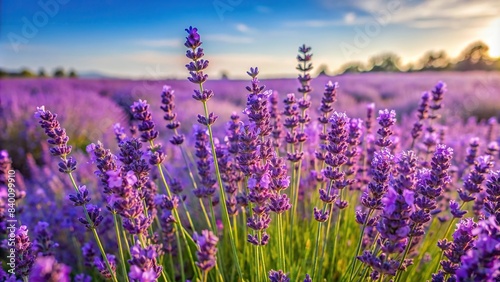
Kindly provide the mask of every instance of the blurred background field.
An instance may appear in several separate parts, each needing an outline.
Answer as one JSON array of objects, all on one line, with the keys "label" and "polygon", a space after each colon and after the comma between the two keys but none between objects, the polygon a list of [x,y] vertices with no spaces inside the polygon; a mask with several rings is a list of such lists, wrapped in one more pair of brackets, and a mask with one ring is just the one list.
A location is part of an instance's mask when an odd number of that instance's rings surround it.
[{"label": "blurred background field", "polygon": [[[191,98],[192,88],[187,80],[160,80],[156,81],[112,79],[44,78],[14,79],[0,79],[0,127],[5,128],[0,134],[0,147],[8,150],[13,158],[15,167],[26,173],[26,153],[31,152],[39,160],[42,142],[36,141],[41,139],[41,131],[33,118],[35,106],[43,105],[60,115],[62,124],[72,125],[67,127],[71,145],[82,151],[92,142],[100,140],[111,147],[116,146],[112,127],[116,122],[126,126],[131,124],[130,106],[136,99],[143,99],[151,103],[155,120],[161,123],[160,94],[163,85],[170,85],[175,89],[179,121],[184,125],[179,129],[185,134],[190,135],[197,115],[201,110],[197,102]],[[465,72],[366,73],[358,74],[346,74],[332,77],[323,75],[312,80],[313,91],[311,95],[313,103],[311,114],[316,115],[323,87],[329,80],[338,82],[340,86],[336,111],[346,112],[348,116],[363,118],[367,104],[375,103],[377,109],[395,109],[399,120],[413,124],[415,118],[414,113],[422,92],[427,91],[439,80],[447,81],[449,90],[445,101],[442,115],[447,123],[483,122],[492,117],[500,118],[500,72],[473,71]],[[249,82],[242,80],[210,80],[205,84],[216,93],[214,99],[217,113],[223,121],[227,121],[233,112],[241,113],[247,100],[245,86]],[[263,79],[262,83],[269,89],[278,91],[282,101],[286,95],[297,91],[296,79]],[[218,122],[214,126],[221,139],[224,134],[225,122]],[[160,125],[160,136],[166,136],[166,129]],[[165,144],[169,137],[165,137]]]}]

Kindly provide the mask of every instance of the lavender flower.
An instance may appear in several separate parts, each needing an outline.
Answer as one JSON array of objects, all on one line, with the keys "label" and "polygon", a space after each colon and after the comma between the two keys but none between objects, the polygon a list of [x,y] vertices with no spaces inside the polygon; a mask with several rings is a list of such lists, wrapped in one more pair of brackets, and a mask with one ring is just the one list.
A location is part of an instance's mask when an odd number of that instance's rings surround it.
[{"label": "lavender flower", "polygon": [[113,272],[113,274],[110,273],[103,259],[97,256],[94,259],[94,265],[98,271],[104,278],[108,279],[112,277],[116,271],[116,260],[115,256],[110,254],[106,254],[107,259],[110,265]]},{"label": "lavender flower", "polygon": [[268,104],[269,96],[273,93],[270,91],[264,91],[265,86],[259,86],[259,81],[257,77],[259,72],[257,67],[255,68],[250,68],[247,74],[252,77],[251,86],[247,86],[246,88],[249,93],[247,100],[247,106],[244,112],[248,117],[249,121],[252,123],[255,128],[257,134],[262,137],[268,136],[272,130],[270,120],[271,117],[269,111]]},{"label": "lavender flower", "polygon": [[51,145],[50,152],[53,156],[57,156],[61,158],[61,160],[59,163],[59,171],[63,173],[69,173],[73,172],[76,168],[76,161],[72,158],[66,158],[71,152],[72,147],[67,144],[69,139],[64,128],[61,128],[60,124],[57,120],[57,114],[53,114],[49,111],[46,111],[44,106],[40,106],[42,107],[37,107],[37,111],[35,113],[35,117],[39,119],[39,123],[44,130],[46,135],[49,137],[48,143]]},{"label": "lavender flower", "polygon": [[15,240],[16,258],[15,256],[16,273],[22,276],[28,276],[33,265],[35,260],[35,256],[33,252],[32,244],[28,235],[28,230],[25,225],[21,225],[17,231],[16,229],[15,236]]},{"label": "lavender flower", "polygon": [[34,282],[71,282],[70,276],[71,268],[61,263],[58,263],[53,256],[39,256],[36,260],[33,266],[29,279],[29,281]]},{"label": "lavender flower", "polygon": [[472,232],[476,227],[477,229],[477,225],[472,219],[468,218],[467,219],[463,219],[457,224],[457,228],[453,235],[453,242],[448,243],[446,239],[439,242],[440,245],[444,252],[445,257],[449,260],[442,260],[440,263],[446,273],[451,274],[455,274],[455,271],[459,268],[461,258],[467,251],[473,247],[473,241],[474,237]]},{"label": "lavender flower", "polygon": [[195,129],[195,140],[196,138],[195,148],[196,150],[195,155],[198,159],[197,164],[198,171],[201,181],[202,187],[199,187],[193,191],[196,197],[201,198],[208,198],[213,196],[216,191],[216,187],[215,186],[217,182],[213,175],[211,171],[211,155],[207,147],[209,144],[209,137],[205,129],[199,127]]},{"label": "lavender flower", "polygon": [[84,224],[87,229],[93,229],[98,227],[103,220],[105,218],[99,213],[101,213],[101,209],[96,206],[92,205],[88,205],[87,208],[89,216],[90,221],[82,217],[78,218],[79,221],[83,224]]},{"label": "lavender flower", "polygon": [[376,152],[372,162],[372,170],[373,180],[368,185],[368,189],[363,194],[361,199],[361,203],[366,207],[370,209],[382,209],[382,198],[388,189],[389,180],[392,169],[393,157],[388,150],[384,148],[381,152]]},{"label": "lavender flower", "polygon": [[474,243],[474,247],[468,250],[465,255],[461,257],[461,265],[456,271],[456,276],[459,281],[498,281],[500,277],[500,228],[496,223],[493,217],[490,217],[489,219],[479,222],[478,227],[471,231],[471,236],[478,236]]},{"label": "lavender flower", "polygon": [[177,129],[180,125],[180,122],[176,118],[178,114],[174,112],[175,108],[175,104],[174,100],[175,98],[174,91],[171,86],[164,85],[161,95],[161,100],[162,104],[161,109],[165,112],[164,119],[168,122],[166,126],[168,129],[173,130],[174,134],[169,141],[174,145],[181,145],[184,141],[184,135],[177,133]]},{"label": "lavender flower", "polygon": [[273,145],[278,148],[281,146],[282,139],[283,135],[283,129],[282,116],[280,111],[278,107],[279,96],[277,91],[272,91],[272,93],[269,97],[270,107],[269,111],[271,123],[271,127],[272,129],[271,134],[273,138]]},{"label": "lavender flower", "polygon": [[428,118],[429,100],[430,96],[429,92],[424,92],[421,97],[421,101],[417,110],[417,115],[418,121],[414,123],[411,133],[413,140],[412,144],[417,138],[421,136],[423,128],[423,121]]},{"label": "lavender flower", "polygon": [[273,270],[269,271],[269,276],[270,282],[289,282],[290,280],[286,274],[281,270],[275,271],[276,270]]},{"label": "lavender flower", "polygon": [[388,138],[393,134],[392,128],[396,122],[396,113],[392,110],[390,111],[386,109],[384,110],[380,110],[379,112],[379,116],[377,119],[378,122],[381,127],[377,132],[380,136],[381,137],[377,140],[375,144],[383,148],[388,147],[392,145],[392,141]]},{"label": "lavender flower", "polygon": [[216,246],[219,239],[212,232],[208,230],[203,230],[200,236],[197,232],[193,236],[193,238],[196,243],[198,248],[197,255],[198,260],[196,264],[202,271],[208,271],[213,268],[216,264],[216,256],[217,250]]},{"label": "lavender flower", "polygon": [[411,209],[413,205],[413,192],[408,190],[403,190],[401,194],[400,194],[393,189],[390,189],[383,199],[384,207],[381,219],[378,223],[377,228],[381,236],[383,242],[382,250],[388,255],[394,253],[402,253],[407,243],[408,235],[410,232],[409,220]]},{"label": "lavender flower", "polygon": [[40,254],[43,256],[54,256],[53,249],[58,248],[59,244],[53,241],[53,237],[52,232],[48,229],[49,225],[47,222],[40,221],[37,225],[34,230],[35,235],[35,239],[33,243],[33,248],[35,253]]},{"label": "lavender flower", "polygon": [[458,190],[459,195],[463,202],[468,202],[474,200],[476,195],[482,191],[482,184],[486,178],[486,174],[490,171],[494,164],[491,157],[486,155],[478,158],[474,163],[474,167],[466,177],[463,183],[463,188]]},{"label": "lavender flower", "polygon": [[127,138],[125,131],[125,130],[121,125],[120,123],[117,123],[113,125],[113,130],[116,137],[116,140],[118,144],[126,140]]},{"label": "lavender flower", "polygon": [[497,225],[500,225],[500,170],[489,173],[491,174],[486,182],[486,198],[484,206],[485,213],[486,217],[493,217],[495,220]]},{"label": "lavender flower", "polygon": [[153,245],[151,245],[145,248],[141,247],[138,241],[131,249],[131,257],[133,257],[129,260],[130,268],[129,277],[131,281],[144,282],[152,282],[157,280],[161,274],[162,266],[159,266],[156,260],[158,255]]}]

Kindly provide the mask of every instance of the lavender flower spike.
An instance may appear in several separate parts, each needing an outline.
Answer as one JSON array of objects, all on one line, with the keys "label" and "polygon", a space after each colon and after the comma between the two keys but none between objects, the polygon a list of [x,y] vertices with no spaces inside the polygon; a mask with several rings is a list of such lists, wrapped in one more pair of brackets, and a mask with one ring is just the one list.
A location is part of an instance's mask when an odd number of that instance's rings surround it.
[{"label": "lavender flower spike", "polygon": [[203,230],[200,236],[197,232],[192,236],[197,245],[198,249],[197,253],[198,261],[196,264],[202,271],[208,271],[213,268],[216,264],[216,256],[217,250],[216,246],[219,239],[211,231],[207,230]]}]

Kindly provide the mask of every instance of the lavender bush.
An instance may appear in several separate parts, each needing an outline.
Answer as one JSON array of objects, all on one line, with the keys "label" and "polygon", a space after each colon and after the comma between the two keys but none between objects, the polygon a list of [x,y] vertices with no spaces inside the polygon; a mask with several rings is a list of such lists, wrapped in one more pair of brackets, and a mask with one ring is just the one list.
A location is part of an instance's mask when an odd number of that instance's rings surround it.
[{"label": "lavender bush", "polygon": [[[211,81],[205,72],[210,66],[197,28],[188,27],[185,43],[189,84],[175,80],[170,86],[157,85],[157,94],[136,92],[117,95],[104,91],[90,99],[105,99],[111,106],[107,111],[105,129],[97,126],[105,118],[92,111],[78,117],[48,100],[30,110],[35,116],[26,120],[24,135],[19,135],[22,110],[34,104],[11,95],[19,82],[7,81],[10,96],[2,97],[1,117],[3,128],[0,157],[0,227],[2,231],[2,281],[389,281],[500,281],[500,180],[499,151],[500,133],[495,116],[484,113],[480,122],[462,120],[462,111],[449,110],[462,104],[454,90],[459,81],[437,82],[434,87],[414,86],[423,95],[390,83],[378,99],[368,92],[378,81],[376,75],[354,86],[352,77],[339,77],[340,83],[312,77],[313,63],[312,48],[302,44],[298,51],[298,82],[272,81],[266,87],[260,79],[258,67],[249,68],[248,81],[234,82],[232,92],[246,93],[246,98],[229,98],[220,82]],[[405,105],[387,93],[412,94]],[[9,229],[10,214],[14,212],[17,222],[24,225]],[[12,261],[7,256],[13,246],[16,256]],[[197,109],[197,114],[184,110],[187,106]],[[232,105],[230,110],[221,111],[224,105]],[[86,89],[97,89],[90,82]]]}]

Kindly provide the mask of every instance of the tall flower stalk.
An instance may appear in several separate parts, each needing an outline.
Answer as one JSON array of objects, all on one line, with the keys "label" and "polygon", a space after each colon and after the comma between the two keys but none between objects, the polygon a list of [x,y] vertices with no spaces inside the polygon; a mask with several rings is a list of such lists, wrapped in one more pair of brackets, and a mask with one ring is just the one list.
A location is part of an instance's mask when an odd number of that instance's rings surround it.
[{"label": "tall flower stalk", "polygon": [[[39,123],[49,138],[48,143],[53,146],[50,149],[51,155],[60,158],[59,167],[60,172],[68,174],[76,193],[76,197],[85,198],[85,191],[81,191],[80,187],[77,185],[72,173],[76,170],[77,163],[72,157],[68,157],[72,148],[67,143],[69,139],[64,128],[61,127],[56,115],[45,109],[46,107],[42,106],[37,108],[35,115],[36,118],[40,119]],[[97,232],[97,220],[103,216],[99,216],[100,209],[89,208],[86,200],[80,203],[84,210],[85,219],[80,220],[86,223],[87,228],[91,231],[98,246],[102,257],[113,281],[117,281],[116,274],[112,268],[105,251],[100,237]]]},{"label": "tall flower stalk", "polygon": [[212,126],[215,122],[217,117],[214,113],[210,113],[208,108],[207,101],[215,95],[212,90],[204,89],[203,84],[209,77],[202,71],[208,67],[209,61],[201,58],[204,56],[203,49],[200,47],[202,44],[197,28],[189,27],[186,31],[188,34],[184,45],[188,48],[186,55],[191,61],[186,67],[190,74],[189,81],[199,86],[199,90],[194,90],[193,98],[196,100],[201,102],[203,106],[204,116],[198,114],[198,122],[201,124],[206,126],[208,131],[210,142],[214,166],[218,185],[219,185],[219,194],[221,198],[221,214],[225,228],[224,231],[228,232],[234,261],[240,278],[243,277],[236,249],[235,240],[232,229],[226,204],[226,200],[223,185],[216,155],[216,149],[212,130]]}]

